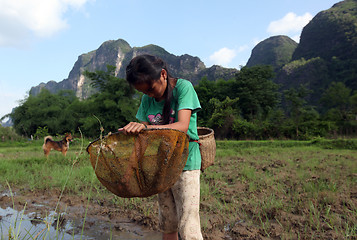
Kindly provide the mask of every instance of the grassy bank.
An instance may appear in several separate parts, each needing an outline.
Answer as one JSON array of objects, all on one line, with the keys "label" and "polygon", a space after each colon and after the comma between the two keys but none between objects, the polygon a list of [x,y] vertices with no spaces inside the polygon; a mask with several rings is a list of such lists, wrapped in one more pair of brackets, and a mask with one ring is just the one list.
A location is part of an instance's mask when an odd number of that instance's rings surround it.
[{"label": "grassy bank", "polygon": [[[311,141],[217,141],[216,164],[205,171],[201,178],[201,210],[202,228],[206,239],[224,239],[227,235],[234,239],[249,239],[266,237],[272,239],[353,239],[357,237],[357,140],[330,140],[319,139]],[[45,158],[41,149],[42,141],[12,142],[0,143],[0,181],[1,189],[6,189],[7,182],[14,188],[24,192],[28,191],[52,189],[65,189],[63,194],[87,196],[91,189],[93,202],[110,201],[119,208],[131,209],[156,221],[157,215],[156,197],[140,199],[121,199],[108,192],[95,177],[85,149],[89,141],[81,141],[77,139],[71,146],[66,158],[57,152],[51,152],[49,159]]]}]

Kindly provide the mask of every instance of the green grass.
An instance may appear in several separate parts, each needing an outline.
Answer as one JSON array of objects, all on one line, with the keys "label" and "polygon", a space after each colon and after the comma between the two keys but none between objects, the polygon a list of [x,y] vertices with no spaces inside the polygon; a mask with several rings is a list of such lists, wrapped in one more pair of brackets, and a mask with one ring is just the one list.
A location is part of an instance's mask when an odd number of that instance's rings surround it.
[{"label": "green grass", "polygon": [[[345,140],[341,139],[333,140],[318,139],[310,141],[217,141],[217,151],[215,163],[201,175],[201,209],[202,229],[205,237],[213,236],[217,231],[221,231],[235,239],[244,238],[242,229],[248,229],[257,236],[275,239],[352,239],[357,237],[357,140],[351,139]],[[39,189],[62,189],[65,185],[64,194],[86,196],[92,189],[92,201],[100,203],[108,200],[119,208],[136,211],[141,215],[155,219],[157,218],[157,210],[156,197],[125,199],[116,197],[105,189],[94,176],[94,172],[87,154],[80,141],[76,140],[71,146],[66,158],[58,152],[52,151],[48,159],[43,156],[42,141],[14,142],[0,143],[0,185],[5,189],[7,181],[12,187],[25,191]],[[84,148],[90,142],[85,139]]]},{"label": "green grass", "polygon": [[[84,187],[82,183],[88,184],[90,179],[93,174],[93,170],[87,159],[87,155],[78,143],[72,144],[66,158],[59,152],[51,151],[50,155],[48,159],[44,156],[42,149],[42,141],[32,141],[34,142],[20,143],[18,147],[14,142],[13,146],[1,148],[1,153],[0,170],[1,174],[0,179],[0,183],[3,184],[7,181],[13,185],[31,189],[61,188],[64,184],[69,174],[72,174],[71,180],[66,187],[68,191],[79,193],[80,189]],[[99,185],[99,181],[95,184]]]},{"label": "green grass", "polygon": [[[225,141],[217,142],[217,151],[216,164],[205,172],[203,179],[204,192],[201,202],[211,202],[210,209],[220,209],[215,213],[229,219],[230,225],[238,226],[241,221],[248,222],[250,227],[259,226],[260,234],[266,237],[288,239],[306,238],[319,239],[326,239],[332,236],[342,239],[357,237],[357,200],[352,195],[357,193],[357,161],[356,140],[321,140],[317,141]],[[223,201],[227,204],[226,208],[221,207]]]}]

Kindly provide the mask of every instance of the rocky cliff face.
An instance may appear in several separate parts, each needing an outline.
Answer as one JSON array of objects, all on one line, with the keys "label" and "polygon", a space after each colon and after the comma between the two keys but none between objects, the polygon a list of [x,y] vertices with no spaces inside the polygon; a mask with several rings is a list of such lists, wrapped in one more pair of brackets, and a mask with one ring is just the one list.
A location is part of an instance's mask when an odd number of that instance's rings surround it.
[{"label": "rocky cliff face", "polygon": [[329,61],[333,56],[343,60],[348,59],[357,59],[357,0],[346,0],[336,4],[331,8],[325,11],[318,13],[303,29],[300,42],[296,50],[293,55],[293,60],[297,60],[302,58],[309,59],[317,57],[320,57]]},{"label": "rocky cliff face", "polygon": [[[357,0],[346,0],[336,4],[331,8],[325,11],[318,13],[304,28],[301,35],[300,42],[293,54],[292,61],[284,67],[277,77],[277,81],[287,88],[294,87],[300,82],[305,82],[314,92],[316,100],[320,94],[332,81],[338,82],[342,82],[348,87],[357,91]],[[301,72],[305,72],[304,77]],[[310,72],[314,74],[306,74]]]},{"label": "rocky cliff face", "polygon": [[308,100],[310,104],[318,105],[318,101],[324,91],[333,81],[338,82],[343,82],[345,85],[353,90],[357,90],[357,0],[346,0],[336,4],[328,10],[318,13],[304,28],[301,35],[299,44],[295,44],[291,39],[283,36],[278,36],[272,37],[261,42],[253,49],[251,57],[246,66],[263,65],[261,64],[270,65],[274,67],[276,74],[274,81],[280,85],[282,90],[299,87],[302,84],[309,88],[313,93]]},{"label": "rocky cliff face", "polygon": [[172,76],[183,78],[190,80],[193,84],[197,84],[202,77],[206,77],[210,80],[214,80],[218,78],[229,79],[233,77],[239,71],[236,69],[228,69],[217,66],[213,66],[210,68],[206,68],[203,62],[197,57],[193,57],[187,54],[180,56],[176,56],[171,54],[161,47],[154,45],[149,45],[142,47],[131,47],[125,40],[119,39],[104,42],[98,49],[85,54],[80,55],[78,58],[69,74],[68,78],[60,82],[51,81],[47,83],[42,83],[39,85],[30,89],[30,94],[36,95],[40,92],[42,88],[46,88],[52,92],[56,92],[63,89],[70,90],[74,90],[79,98],[84,99],[90,96],[96,90],[91,88],[89,81],[83,74],[84,70],[95,71],[99,70],[106,71],[107,64],[108,65],[116,66],[116,76],[120,78],[125,78],[125,68],[131,59],[137,55],[146,54],[150,54],[155,55],[163,59],[168,65],[168,69]]}]

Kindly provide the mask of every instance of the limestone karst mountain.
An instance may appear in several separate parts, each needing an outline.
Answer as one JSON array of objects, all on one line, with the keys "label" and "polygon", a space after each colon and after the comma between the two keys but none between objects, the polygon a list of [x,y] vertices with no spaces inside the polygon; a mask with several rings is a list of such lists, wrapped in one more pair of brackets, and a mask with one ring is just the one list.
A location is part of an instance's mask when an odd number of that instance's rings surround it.
[{"label": "limestone karst mountain", "polygon": [[230,79],[239,71],[236,69],[232,69],[220,67],[215,65],[207,69],[204,64],[198,57],[194,57],[187,54],[180,56],[176,56],[168,52],[164,49],[155,45],[149,45],[142,47],[132,47],[123,39],[105,41],[98,49],[79,56],[72,69],[69,74],[68,78],[60,82],[50,81],[46,83],[42,83],[35,87],[31,87],[30,94],[37,95],[43,87],[53,92],[64,89],[74,90],[79,98],[84,99],[91,95],[95,90],[90,86],[89,81],[83,74],[84,70],[92,71],[101,70],[105,71],[108,65],[116,66],[116,76],[120,78],[125,78],[125,68],[129,62],[134,56],[142,54],[150,54],[158,56],[167,62],[171,75],[190,80],[193,84],[197,84],[202,77],[207,77],[207,79],[212,80],[221,78],[224,79]]},{"label": "limestone karst mountain", "polygon": [[267,39],[263,41],[256,45],[252,51],[251,57],[249,59],[246,66],[249,67],[256,65],[272,65],[274,69],[279,69],[283,66],[291,61],[294,52],[298,44],[293,40],[287,36],[281,36],[274,36]]},{"label": "limestone karst mountain", "polygon": [[[319,13],[304,27],[299,41],[292,53],[293,43],[287,51],[287,44],[283,44],[283,39],[288,42],[288,38],[281,36],[272,37],[259,43],[253,50],[247,65],[252,66],[261,64],[272,65],[276,73],[274,81],[282,86],[280,90],[298,87],[303,84],[308,88],[313,91],[308,100],[310,104],[317,105],[321,95],[332,82],[343,82],[345,85],[353,90],[357,90],[357,0],[346,0],[335,4],[329,9]],[[283,64],[283,59],[287,60],[290,55],[291,60]],[[286,54],[275,54],[284,52]]]},{"label": "limestone karst mountain", "polygon": [[[276,75],[274,81],[282,86],[280,90],[297,87],[304,84],[314,92],[309,100],[315,104],[324,90],[328,87],[331,82],[342,82],[353,90],[357,90],[357,0],[347,0],[337,3],[329,9],[320,12],[304,27],[300,39],[300,44],[286,36],[273,36],[261,42],[254,48],[246,66],[250,67],[256,65],[272,65]],[[84,100],[95,91],[90,85],[88,80],[83,75],[84,70],[92,71],[105,70],[107,65],[116,66],[116,75],[121,78],[125,78],[125,67],[133,56],[145,53],[156,55],[164,59],[168,64],[168,68],[172,75],[190,80],[193,84],[197,84],[199,80],[205,77],[209,80],[226,79],[232,79],[240,70],[215,66],[207,68],[199,58],[186,54],[179,56],[174,55],[159,46],[151,45],[140,47],[132,47],[123,39],[105,41],[99,48],[79,56],[67,78],[60,82],[50,81],[46,83],[42,83],[31,89],[30,94],[36,95],[42,88],[46,88],[53,92],[63,89],[70,89],[75,91],[77,96]]]}]

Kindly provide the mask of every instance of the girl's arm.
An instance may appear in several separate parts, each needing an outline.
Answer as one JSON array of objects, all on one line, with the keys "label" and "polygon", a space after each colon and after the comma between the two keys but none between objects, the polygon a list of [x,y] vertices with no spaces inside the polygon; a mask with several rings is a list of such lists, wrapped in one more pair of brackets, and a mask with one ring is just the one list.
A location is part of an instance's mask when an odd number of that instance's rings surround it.
[{"label": "girl's arm", "polygon": [[126,134],[138,134],[142,129],[149,128],[157,129],[160,128],[167,128],[176,129],[184,132],[187,133],[190,121],[192,110],[188,109],[183,109],[178,111],[178,121],[170,124],[162,125],[151,125],[150,126],[148,122],[140,122],[142,123],[135,122],[131,122],[124,127],[119,129],[118,130],[118,131],[122,131]]}]

